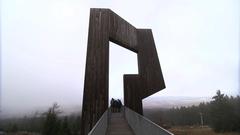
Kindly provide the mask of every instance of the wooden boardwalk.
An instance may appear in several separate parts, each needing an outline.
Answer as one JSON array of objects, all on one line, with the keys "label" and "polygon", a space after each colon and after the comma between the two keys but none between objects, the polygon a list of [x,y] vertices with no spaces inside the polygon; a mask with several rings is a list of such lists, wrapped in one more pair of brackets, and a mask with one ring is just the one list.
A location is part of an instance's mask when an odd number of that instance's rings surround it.
[{"label": "wooden boardwalk", "polygon": [[123,112],[119,112],[121,113],[111,113],[110,120],[110,124],[109,122],[108,129],[106,135],[134,135],[134,134],[132,130],[128,124],[125,118],[124,117]]}]

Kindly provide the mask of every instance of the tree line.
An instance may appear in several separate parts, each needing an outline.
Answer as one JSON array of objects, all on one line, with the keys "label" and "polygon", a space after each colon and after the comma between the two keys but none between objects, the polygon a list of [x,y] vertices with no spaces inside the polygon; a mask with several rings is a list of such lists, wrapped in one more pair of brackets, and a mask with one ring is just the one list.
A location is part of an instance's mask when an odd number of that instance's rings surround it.
[{"label": "tree line", "polygon": [[212,97],[212,101],[204,103],[204,102],[199,104],[198,106],[180,107],[173,108],[169,109],[161,110],[158,113],[159,116],[157,121],[159,125],[163,126],[190,126],[197,125],[202,126],[206,125],[211,127],[214,131],[218,132],[222,132],[235,131],[240,132],[240,96],[232,97],[234,96],[228,96],[224,94],[223,95],[219,89],[216,93],[216,95]]},{"label": "tree line", "polygon": [[43,113],[39,113],[37,112],[32,116],[28,117],[26,116],[22,118],[15,118],[5,119],[1,120],[0,125],[0,131],[4,131],[8,133],[15,133],[19,131],[24,131],[30,133],[39,133],[43,135],[80,135],[81,117],[80,115],[73,114],[69,116],[65,116],[61,115],[61,109],[60,111],[59,106],[56,102],[47,111]]}]

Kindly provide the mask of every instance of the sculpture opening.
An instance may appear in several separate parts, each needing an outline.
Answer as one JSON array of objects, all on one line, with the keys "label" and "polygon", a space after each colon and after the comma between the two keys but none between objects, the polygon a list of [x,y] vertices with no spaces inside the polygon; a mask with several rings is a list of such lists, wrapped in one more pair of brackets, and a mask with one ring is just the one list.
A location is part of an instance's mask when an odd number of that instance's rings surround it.
[{"label": "sculpture opening", "polygon": [[123,82],[123,75],[126,74],[138,74],[137,59],[137,54],[134,52],[128,50],[114,43],[110,42],[110,48],[109,53],[110,51],[109,58],[109,100],[111,100],[111,98],[117,99],[121,99],[122,103],[124,103],[124,99]]}]

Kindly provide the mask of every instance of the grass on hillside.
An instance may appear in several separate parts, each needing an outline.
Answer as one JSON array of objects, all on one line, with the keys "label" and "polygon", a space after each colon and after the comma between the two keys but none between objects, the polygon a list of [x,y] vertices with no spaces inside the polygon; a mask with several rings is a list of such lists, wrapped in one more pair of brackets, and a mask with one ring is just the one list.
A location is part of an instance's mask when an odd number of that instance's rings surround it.
[{"label": "grass on hillside", "polygon": [[202,127],[196,126],[183,126],[179,127],[180,126],[176,127],[172,127],[171,129],[168,130],[173,133],[175,134],[173,135],[240,135],[240,133],[233,132],[219,133],[214,132],[210,127],[206,126]]}]

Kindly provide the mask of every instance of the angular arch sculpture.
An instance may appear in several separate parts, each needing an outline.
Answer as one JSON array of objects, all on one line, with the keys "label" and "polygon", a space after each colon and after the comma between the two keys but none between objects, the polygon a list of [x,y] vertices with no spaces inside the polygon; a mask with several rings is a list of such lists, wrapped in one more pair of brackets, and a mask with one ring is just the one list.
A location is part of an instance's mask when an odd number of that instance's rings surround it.
[{"label": "angular arch sculpture", "polygon": [[138,63],[138,68],[139,74],[130,74],[124,75],[124,101],[125,105],[140,114],[142,114],[142,99],[143,99],[165,88],[165,85],[156,49],[151,29],[138,29],[136,28],[109,9],[96,9],[92,8],[94,9],[90,9],[90,17],[89,26],[88,41],[85,74],[84,91],[83,100],[81,134],[85,135],[89,132],[99,119],[108,107],[109,97],[108,93],[109,75],[109,40],[125,48],[137,53]]}]

